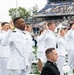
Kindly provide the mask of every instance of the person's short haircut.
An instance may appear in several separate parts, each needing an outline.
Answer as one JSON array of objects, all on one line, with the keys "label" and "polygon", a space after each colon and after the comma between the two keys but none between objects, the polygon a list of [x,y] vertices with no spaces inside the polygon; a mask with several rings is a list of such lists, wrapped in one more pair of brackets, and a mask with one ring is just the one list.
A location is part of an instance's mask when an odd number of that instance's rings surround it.
[{"label": "person's short haircut", "polygon": [[48,57],[48,54],[52,52],[52,51],[56,49],[54,48],[48,48],[45,52],[46,57]]},{"label": "person's short haircut", "polygon": [[27,29],[28,28],[32,25],[27,24],[29,25],[26,25]]},{"label": "person's short haircut", "polygon": [[10,24],[7,22],[3,22],[2,25],[3,26],[6,24]]},{"label": "person's short haircut", "polygon": [[47,22],[47,25],[48,27],[52,25],[53,24],[55,24],[55,22]]},{"label": "person's short haircut", "polygon": [[43,30],[44,29],[40,30],[39,35],[41,35],[41,32],[45,31]]},{"label": "person's short haircut", "polygon": [[14,18],[13,22],[15,26],[15,22],[20,19],[24,17],[16,17],[17,18]]},{"label": "person's short haircut", "polygon": [[71,28],[74,23],[70,23],[70,28],[68,29],[72,29]]}]

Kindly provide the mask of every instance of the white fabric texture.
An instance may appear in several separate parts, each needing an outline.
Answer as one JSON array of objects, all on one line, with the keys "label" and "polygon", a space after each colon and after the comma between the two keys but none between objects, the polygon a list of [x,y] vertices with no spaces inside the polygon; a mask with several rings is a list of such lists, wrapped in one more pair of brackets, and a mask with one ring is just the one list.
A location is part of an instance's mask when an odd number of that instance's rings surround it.
[{"label": "white fabric texture", "polygon": [[8,59],[4,58],[0,58],[0,75],[9,75],[9,70],[7,68],[7,63]]}]

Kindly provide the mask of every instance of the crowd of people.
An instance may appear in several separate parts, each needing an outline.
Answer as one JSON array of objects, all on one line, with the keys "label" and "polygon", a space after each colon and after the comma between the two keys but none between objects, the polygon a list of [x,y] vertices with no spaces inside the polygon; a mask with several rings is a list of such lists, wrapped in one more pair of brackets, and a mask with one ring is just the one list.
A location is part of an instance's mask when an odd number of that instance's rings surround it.
[{"label": "crowd of people", "polygon": [[57,14],[55,15],[61,14],[59,15],[69,14],[74,12],[74,2],[70,3],[72,2],[62,2],[58,3],[57,1],[57,3],[53,2],[53,3],[48,4],[38,13],[41,14],[47,14],[54,15]]},{"label": "crowd of people", "polygon": [[[24,21],[25,20],[21,17],[17,17],[12,21],[10,23],[6,22],[1,23],[0,36],[0,75],[28,75],[30,73],[31,69],[32,62],[33,46],[33,39],[31,33],[32,28],[31,25],[27,25]],[[74,41],[74,23],[71,23],[69,27],[71,28],[69,28],[66,26],[61,26],[61,28],[59,28],[56,35],[55,34],[55,30],[56,26],[55,22],[46,22],[45,26],[44,28],[40,30],[40,32],[38,36],[36,36],[37,50],[38,69],[38,71],[39,71],[41,75],[64,75],[63,67],[65,62],[66,62],[65,59],[66,54],[68,54],[68,64],[72,71],[74,70],[74,45],[73,47]],[[44,63],[44,67],[43,65]],[[57,63],[57,67],[56,65]]]},{"label": "crowd of people", "polygon": [[[54,71],[56,70],[54,68],[51,69],[51,67],[49,67],[52,65],[52,67],[54,67],[53,66],[52,62],[53,63],[56,62],[58,68],[60,73],[60,75],[64,75],[64,69],[63,71],[64,63],[66,63],[66,62],[65,58],[67,54],[68,56],[68,65],[71,69],[71,73],[73,71],[74,67],[74,63],[73,59],[74,61],[73,57],[74,51],[73,52],[74,47],[73,49],[73,43],[74,43],[73,39],[74,35],[73,37],[74,32],[73,34],[74,28],[74,23],[71,23],[69,27],[67,26],[63,26],[62,24],[61,28],[59,28],[57,33],[56,36],[54,32],[56,27],[56,26],[54,22],[49,22],[46,24],[46,28],[42,30],[41,31],[41,32],[37,39],[38,49],[37,48],[38,53],[37,51],[38,55],[37,53],[38,61],[38,69],[41,74],[42,75],[59,75],[59,73],[56,73],[59,71],[55,72]],[[56,53],[55,55],[51,53],[53,52],[49,49],[53,48],[55,49],[52,49],[57,51],[57,55]],[[48,51],[48,55],[47,57],[47,52],[45,56],[45,53],[48,49],[51,51]],[[47,60],[47,62],[43,68],[42,64],[46,62]],[[49,66],[45,66],[47,65],[47,63],[51,64],[51,65]],[[49,56],[52,54],[54,56]],[[58,54],[58,59],[57,57]],[[54,72],[55,74],[53,74]],[[55,60],[56,59],[58,60]]]}]

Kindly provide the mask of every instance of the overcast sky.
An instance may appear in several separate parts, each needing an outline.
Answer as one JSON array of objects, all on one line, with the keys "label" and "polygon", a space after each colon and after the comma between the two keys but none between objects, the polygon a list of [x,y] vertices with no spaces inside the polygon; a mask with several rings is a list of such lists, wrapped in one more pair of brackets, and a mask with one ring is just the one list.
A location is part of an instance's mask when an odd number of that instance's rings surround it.
[{"label": "overcast sky", "polygon": [[10,17],[9,19],[8,12],[8,10],[11,8],[16,8],[16,1],[17,3],[18,8],[20,5],[20,7],[24,7],[28,10],[34,6],[36,3],[38,6],[39,10],[43,8],[45,5],[47,1],[48,0],[0,0],[0,21],[9,21]]}]

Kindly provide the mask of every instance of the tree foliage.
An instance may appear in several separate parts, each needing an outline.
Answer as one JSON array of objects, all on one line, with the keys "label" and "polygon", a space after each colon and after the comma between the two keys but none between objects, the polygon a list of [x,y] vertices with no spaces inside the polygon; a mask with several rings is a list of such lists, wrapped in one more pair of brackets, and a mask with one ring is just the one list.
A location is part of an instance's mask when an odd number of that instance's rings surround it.
[{"label": "tree foliage", "polygon": [[33,7],[29,9],[29,13],[30,12],[32,16],[37,14],[38,12],[38,5],[37,5],[33,6]]},{"label": "tree foliage", "polygon": [[15,17],[22,17],[27,20],[30,15],[30,11],[29,13],[25,8],[21,7],[16,8],[18,9],[14,8],[11,8],[9,11],[9,17],[10,15],[13,20]]}]

